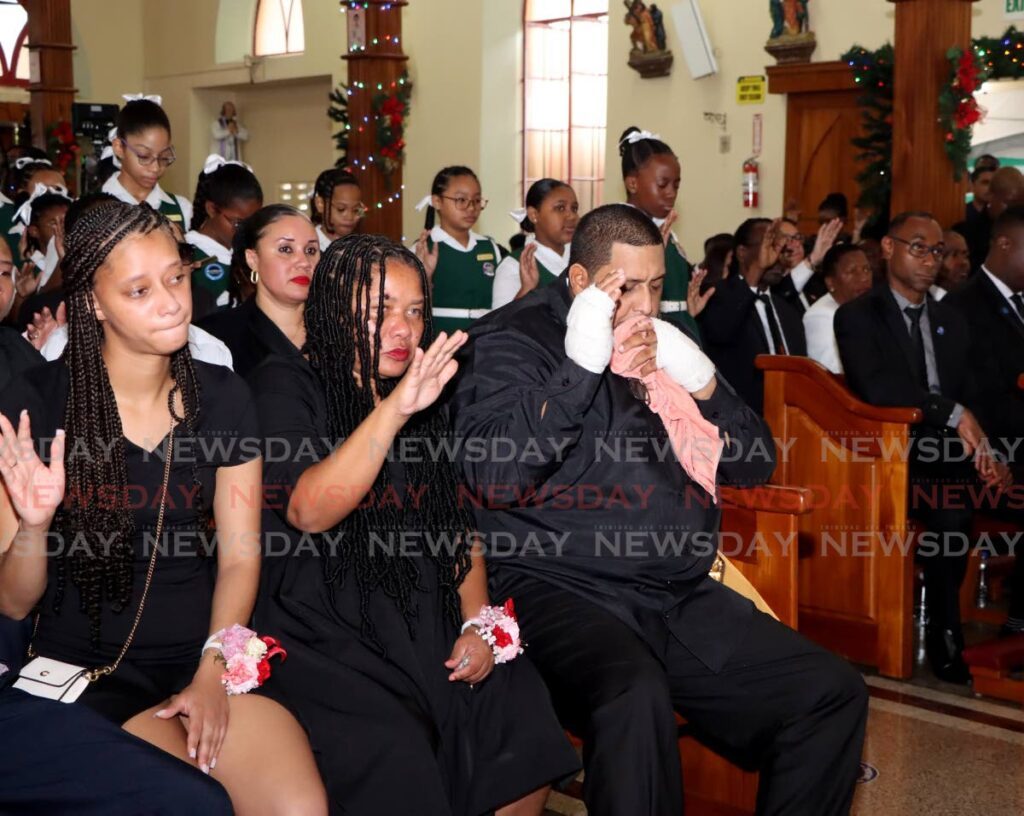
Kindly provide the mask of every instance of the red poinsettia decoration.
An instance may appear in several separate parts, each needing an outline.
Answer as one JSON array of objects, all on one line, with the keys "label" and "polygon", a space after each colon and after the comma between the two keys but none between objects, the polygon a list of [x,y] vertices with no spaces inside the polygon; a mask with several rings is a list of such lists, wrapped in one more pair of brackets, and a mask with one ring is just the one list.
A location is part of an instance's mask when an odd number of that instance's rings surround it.
[{"label": "red poinsettia decoration", "polygon": [[389,119],[390,124],[393,128],[401,124],[405,113],[406,106],[397,95],[389,95],[381,106],[381,114]]},{"label": "red poinsettia decoration", "polygon": [[972,50],[967,50],[961,56],[956,69],[956,74],[954,84],[960,88],[965,94],[972,94],[978,89],[980,72],[979,68]]},{"label": "red poinsettia decoration", "polygon": [[70,165],[76,160],[80,151],[71,125],[66,121],[61,120],[50,126],[48,133],[48,150],[53,157],[55,164],[61,173],[65,173]]},{"label": "red poinsettia decoration", "polygon": [[981,120],[982,116],[982,110],[972,96],[960,101],[954,114],[953,121],[957,128],[962,129],[969,128]]}]

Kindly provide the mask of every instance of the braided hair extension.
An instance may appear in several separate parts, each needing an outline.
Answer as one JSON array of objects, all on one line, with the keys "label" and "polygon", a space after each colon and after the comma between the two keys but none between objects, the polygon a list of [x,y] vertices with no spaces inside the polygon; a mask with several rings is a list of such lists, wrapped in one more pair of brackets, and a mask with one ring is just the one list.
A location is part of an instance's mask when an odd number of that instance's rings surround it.
[{"label": "braided hair extension", "polygon": [[[365,326],[384,310],[384,279],[389,264],[404,264],[417,271],[425,297],[424,312],[425,330],[419,346],[426,349],[432,338],[430,286],[422,265],[410,250],[382,236],[354,234],[335,241],[322,256],[312,280],[305,311],[307,338],[305,350],[327,396],[329,437],[336,439],[347,438],[375,407],[375,392],[382,398],[393,391],[398,380],[382,380],[379,374],[380,319],[371,340]],[[425,489],[415,520],[421,529],[457,546],[429,548],[421,560],[433,562],[445,616],[457,627],[461,618],[458,589],[472,565],[466,534],[472,522],[457,496],[458,474],[452,461],[434,461],[426,442],[449,433],[441,414],[435,406],[412,417],[399,436],[405,451],[407,444],[417,450],[404,465],[408,486]],[[385,537],[400,533],[409,526],[406,516],[390,502],[371,501],[354,510],[337,527],[351,543],[339,553],[324,554],[326,581],[341,586],[350,570],[359,588],[363,634],[383,653],[369,610],[369,599],[379,589],[394,601],[414,638],[417,607],[415,595],[422,577],[417,558],[380,552],[369,544],[373,534]],[[379,496],[392,487],[387,465],[378,474],[370,495]],[[380,269],[378,288],[373,287],[373,274]]]},{"label": "braided hair extension", "polygon": [[[58,562],[55,609],[60,609],[68,576],[80,593],[80,608],[89,618],[91,639],[95,649],[99,642],[101,608],[105,602],[118,612],[127,607],[132,596],[134,518],[129,507],[125,442],[116,399],[102,355],[103,327],[96,318],[93,289],[96,272],[107,260],[113,249],[130,235],[144,235],[160,230],[175,238],[167,218],[145,205],[134,206],[115,201],[98,203],[77,217],[67,237],[64,273],[68,323],[68,346],[62,358],[69,372],[69,390],[64,422],[68,442],[66,458],[66,496],[55,523],[65,541],[84,541],[87,546],[71,547]],[[168,398],[168,407],[176,422],[183,422],[192,438],[197,434],[200,398],[199,384],[187,344],[171,356],[171,373],[174,383]],[[209,520],[201,500],[201,485],[193,463],[193,479],[200,518]],[[177,392],[183,397],[184,417],[178,416],[174,405]]]},{"label": "braided hair extension", "polygon": [[193,211],[190,227],[191,231],[199,231],[207,219],[206,203],[210,202],[220,209],[226,208],[236,201],[257,201],[262,203],[263,191],[256,176],[245,167],[237,164],[223,164],[211,173],[200,172],[193,201]]}]

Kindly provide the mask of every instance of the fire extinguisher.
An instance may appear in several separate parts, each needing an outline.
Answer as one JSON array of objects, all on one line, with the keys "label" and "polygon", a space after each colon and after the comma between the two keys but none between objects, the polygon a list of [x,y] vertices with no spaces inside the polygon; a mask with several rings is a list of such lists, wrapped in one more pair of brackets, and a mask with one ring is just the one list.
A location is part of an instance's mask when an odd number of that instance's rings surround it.
[{"label": "fire extinguisher", "polygon": [[743,164],[743,206],[746,208],[757,208],[759,205],[759,166],[758,161],[752,157],[745,160]]}]

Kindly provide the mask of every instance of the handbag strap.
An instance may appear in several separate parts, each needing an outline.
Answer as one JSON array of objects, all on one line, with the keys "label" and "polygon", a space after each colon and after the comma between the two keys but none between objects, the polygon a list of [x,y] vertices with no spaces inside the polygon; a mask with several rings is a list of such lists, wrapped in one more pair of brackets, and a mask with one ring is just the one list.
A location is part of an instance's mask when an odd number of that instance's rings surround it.
[{"label": "handbag strap", "polygon": [[[143,590],[134,620],[123,646],[114,661],[109,665],[85,671],[85,676],[89,681],[93,682],[116,671],[129,649],[141,620],[155,570],[156,560],[162,536],[173,453],[174,435],[176,424],[172,416],[166,451],[163,478],[154,545],[150,557]],[[32,639],[34,640],[39,624],[39,616],[37,613]],[[29,657],[36,657],[30,641],[28,652]]]}]

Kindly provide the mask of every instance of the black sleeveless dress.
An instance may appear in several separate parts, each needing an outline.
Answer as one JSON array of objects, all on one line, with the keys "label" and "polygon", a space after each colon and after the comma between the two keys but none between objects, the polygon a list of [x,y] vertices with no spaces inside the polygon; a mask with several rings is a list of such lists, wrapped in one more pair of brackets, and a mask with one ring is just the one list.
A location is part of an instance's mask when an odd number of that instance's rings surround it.
[{"label": "black sleeveless dress", "polygon": [[[496,667],[489,678],[474,687],[447,679],[450,671],[443,665],[460,633],[443,614],[434,561],[422,560],[413,637],[393,600],[380,593],[370,598],[369,616],[386,651],[386,657],[362,634],[359,591],[351,574],[341,586],[326,581],[321,537],[302,534],[283,521],[288,492],[316,459],[305,440],[326,438],[326,400],[315,374],[300,353],[270,357],[250,376],[267,445],[264,523],[265,551],[262,588],[256,611],[257,626],[280,637],[288,649],[288,660],[275,667],[272,680],[259,690],[288,707],[306,729],[328,793],[332,813],[477,816],[489,812],[540,787],[576,773],[579,762],[557,720],[543,682],[526,656]],[[419,529],[401,463],[392,462],[390,475],[411,531]],[[325,547],[366,546],[370,543],[335,539]],[[419,552],[415,538],[406,540],[406,552]],[[393,540],[381,539],[378,546],[401,546]]]},{"label": "black sleeveless dress", "polygon": [[[91,684],[78,701],[120,724],[189,685],[198,666],[201,647],[208,636],[216,567],[215,541],[202,525],[201,508],[213,509],[217,468],[241,464],[260,455],[259,431],[250,393],[244,381],[227,368],[194,361],[201,394],[198,434],[192,439],[182,424],[176,428],[163,538],[147,603],[131,647],[116,672]],[[135,618],[151,554],[149,544],[156,528],[167,441],[165,437],[149,451],[126,440],[128,495],[135,521],[132,598],[124,610],[116,612],[104,603],[98,649],[92,646],[87,615],[81,610],[78,590],[68,578],[59,612],[54,609],[57,557],[77,542],[65,542],[52,530],[49,537],[49,584],[39,607],[39,625],[33,644],[38,654],[89,668],[109,665],[120,652]],[[9,384],[0,395],[0,409],[16,427],[21,409],[28,409],[34,441],[44,461],[49,461],[50,444],[57,429],[62,427],[70,382],[63,358],[31,369]],[[193,465],[202,489],[200,494],[193,482]]]}]

